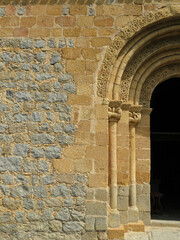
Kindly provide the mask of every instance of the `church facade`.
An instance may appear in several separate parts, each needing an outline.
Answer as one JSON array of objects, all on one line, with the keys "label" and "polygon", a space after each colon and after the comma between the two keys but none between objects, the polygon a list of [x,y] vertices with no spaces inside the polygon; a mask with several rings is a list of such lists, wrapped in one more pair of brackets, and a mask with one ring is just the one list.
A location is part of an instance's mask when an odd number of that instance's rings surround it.
[{"label": "church facade", "polygon": [[81,1],[51,0],[0,0],[0,143],[0,239],[28,239],[39,240],[43,239],[88,240],[124,239],[124,233],[129,230],[144,231],[144,227],[150,225],[152,208],[151,203],[151,118],[151,99],[155,88],[165,81],[180,77],[180,56],[179,52],[180,36],[180,5],[177,0],[143,0],[120,0],[116,1],[86,0]]}]

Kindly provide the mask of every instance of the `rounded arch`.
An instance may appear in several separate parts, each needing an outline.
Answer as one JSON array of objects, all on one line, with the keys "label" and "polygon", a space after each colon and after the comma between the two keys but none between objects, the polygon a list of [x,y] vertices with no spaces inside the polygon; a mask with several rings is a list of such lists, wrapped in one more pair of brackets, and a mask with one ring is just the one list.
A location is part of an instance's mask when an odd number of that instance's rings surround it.
[{"label": "rounded arch", "polygon": [[147,79],[144,83],[141,90],[139,98],[139,103],[145,107],[145,108],[149,108],[152,94],[157,85],[158,85],[164,81],[174,78],[179,78],[180,76],[180,61],[179,63],[173,64],[166,66],[166,65],[151,73]]},{"label": "rounded arch", "polygon": [[[165,66],[172,70],[173,63],[179,65],[180,59],[180,6],[169,6],[162,9],[146,13],[145,15],[136,18],[122,29],[120,33],[117,35],[112,43],[108,48],[98,76],[98,96],[116,100],[121,100],[133,104],[141,104],[148,106],[148,100],[150,96],[141,92],[147,92],[146,87],[154,88],[148,91],[151,95],[155,86],[149,83],[150,76],[153,76],[154,73],[161,70]],[[145,96],[147,96],[147,101],[145,100]],[[163,81],[162,79],[158,81]]]}]

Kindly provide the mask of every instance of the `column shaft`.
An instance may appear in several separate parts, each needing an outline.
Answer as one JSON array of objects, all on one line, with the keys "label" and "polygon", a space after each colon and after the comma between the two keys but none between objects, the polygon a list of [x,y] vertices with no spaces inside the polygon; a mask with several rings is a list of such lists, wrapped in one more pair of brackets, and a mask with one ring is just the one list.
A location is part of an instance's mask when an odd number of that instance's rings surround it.
[{"label": "column shaft", "polygon": [[135,126],[133,125],[131,126],[130,127],[130,197],[129,201],[130,203],[130,207],[136,206],[136,152],[135,135]]},{"label": "column shaft", "polygon": [[117,121],[110,121],[109,124],[109,149],[110,167],[110,204],[112,209],[117,209],[117,139],[116,135],[117,129]]}]

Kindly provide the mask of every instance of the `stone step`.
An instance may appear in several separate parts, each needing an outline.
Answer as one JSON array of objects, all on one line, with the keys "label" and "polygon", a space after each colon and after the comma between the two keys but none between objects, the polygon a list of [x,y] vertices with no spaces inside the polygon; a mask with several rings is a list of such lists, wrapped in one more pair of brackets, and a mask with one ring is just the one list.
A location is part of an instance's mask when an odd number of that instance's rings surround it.
[{"label": "stone step", "polygon": [[180,228],[180,221],[176,221],[166,220],[151,220],[151,226],[158,227],[175,227]]},{"label": "stone step", "polygon": [[108,239],[125,240],[124,239],[124,235],[125,231],[124,230],[124,226],[120,226],[119,228],[109,228],[108,231]]},{"label": "stone step", "polygon": [[[129,223],[127,224],[128,226],[128,231],[140,232],[144,232],[145,230],[145,226],[143,222],[144,221],[139,220],[139,221],[134,223],[133,221],[133,223]],[[126,227],[125,228],[126,230]]]},{"label": "stone step", "polygon": [[108,239],[124,240],[124,234],[128,232],[128,231],[139,232],[143,232],[145,231],[145,227],[143,221],[140,220],[140,221],[134,223],[134,222],[126,224],[127,225],[122,225],[118,228],[109,228],[108,231]]}]

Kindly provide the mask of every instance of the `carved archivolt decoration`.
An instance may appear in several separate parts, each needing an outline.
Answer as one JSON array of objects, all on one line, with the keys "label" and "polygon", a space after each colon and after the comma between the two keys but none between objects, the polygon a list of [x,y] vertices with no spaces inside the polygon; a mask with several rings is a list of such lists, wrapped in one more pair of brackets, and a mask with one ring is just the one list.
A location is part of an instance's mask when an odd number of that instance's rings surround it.
[{"label": "carved archivolt decoration", "polygon": [[[167,54],[172,54],[171,55],[177,52],[177,48],[179,48],[180,44],[180,39],[172,37],[173,38],[168,38],[158,41],[152,43],[148,45],[143,49],[138,52],[130,61],[128,65],[126,67],[123,73],[120,85],[119,93],[120,95],[120,99],[123,101],[128,101],[129,92],[130,86],[132,82],[136,77],[136,75],[139,75],[140,69],[140,68],[145,69],[145,64],[150,65],[157,61],[158,57],[160,60],[160,55],[163,57],[169,55]],[[173,49],[167,53],[167,49]],[[175,48],[175,52],[173,53],[172,52]]]},{"label": "carved archivolt decoration", "polygon": [[153,91],[158,84],[168,79],[175,77],[180,77],[180,63],[176,63],[178,64],[173,64],[166,66],[164,66],[157,70],[153,72],[152,73],[147,79],[144,83],[142,87],[140,98],[140,104],[144,106],[142,107],[149,108],[150,104],[150,102]]},{"label": "carved archivolt decoration", "polygon": [[[147,13],[143,16],[138,17],[124,27],[114,40],[107,50],[98,77],[98,96],[105,97],[116,100],[123,100],[123,102],[128,102],[132,104],[139,104],[134,102],[129,101],[129,97],[133,98],[130,93],[135,94],[135,89],[139,87],[139,91],[143,85],[143,92],[144,90],[144,83],[151,73],[150,70],[145,79],[140,75],[145,73],[146,69],[142,72],[143,66],[147,66],[150,69],[151,64],[154,64],[154,69],[151,71],[159,71],[155,66],[158,57],[163,56],[163,53],[166,54],[168,50],[173,52],[174,47],[180,45],[180,37],[174,37],[180,29],[180,11],[180,6],[169,6],[159,10]],[[178,58],[173,62],[179,62]],[[142,82],[138,87],[138,81]],[[158,68],[162,67],[161,63]],[[140,99],[144,104],[144,100]],[[108,85],[108,92],[107,89],[107,83]]]}]

